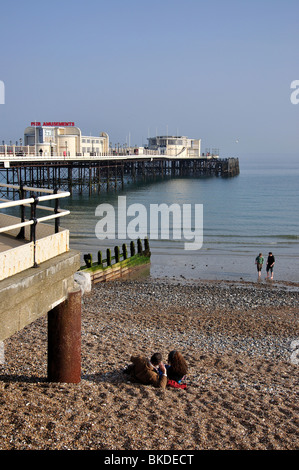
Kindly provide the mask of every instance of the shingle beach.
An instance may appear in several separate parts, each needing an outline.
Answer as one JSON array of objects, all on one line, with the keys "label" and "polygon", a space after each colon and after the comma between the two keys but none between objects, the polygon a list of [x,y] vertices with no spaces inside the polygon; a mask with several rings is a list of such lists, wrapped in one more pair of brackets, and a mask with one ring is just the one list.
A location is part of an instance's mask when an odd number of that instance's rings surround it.
[{"label": "shingle beach", "polygon": [[[47,383],[47,317],[42,318],[5,341],[5,363],[0,366],[0,450],[154,450],[169,451],[210,449],[287,450],[298,449],[299,440],[298,419],[298,358],[295,353],[298,342],[299,285],[267,282],[253,283],[210,281],[181,282],[150,278],[143,280],[117,281],[99,284],[83,297],[82,316],[82,379],[79,384]],[[150,357],[153,352],[160,351],[165,362],[171,349],[181,350],[189,366],[186,390],[168,388],[164,390],[131,382],[123,371],[133,353]]]}]

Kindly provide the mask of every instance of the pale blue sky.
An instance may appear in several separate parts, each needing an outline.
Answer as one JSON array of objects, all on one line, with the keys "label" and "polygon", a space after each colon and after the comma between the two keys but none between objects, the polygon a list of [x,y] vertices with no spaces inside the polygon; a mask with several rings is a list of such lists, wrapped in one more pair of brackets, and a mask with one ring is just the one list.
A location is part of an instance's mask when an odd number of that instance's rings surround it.
[{"label": "pale blue sky", "polygon": [[102,131],[107,132],[113,144],[126,142],[130,133],[130,144],[146,144],[148,135],[177,134],[202,139],[202,149],[218,147],[222,156],[257,154],[299,154],[299,105],[293,105],[290,100],[292,80],[299,80],[299,0],[183,0],[153,0],[149,1],[137,0],[72,0],[44,2],[33,0],[24,1],[16,0],[1,5],[0,49],[1,53],[0,79],[5,83],[5,104],[0,106],[0,141],[16,140],[23,136],[24,129],[32,121],[74,121],[84,134],[98,135]]}]

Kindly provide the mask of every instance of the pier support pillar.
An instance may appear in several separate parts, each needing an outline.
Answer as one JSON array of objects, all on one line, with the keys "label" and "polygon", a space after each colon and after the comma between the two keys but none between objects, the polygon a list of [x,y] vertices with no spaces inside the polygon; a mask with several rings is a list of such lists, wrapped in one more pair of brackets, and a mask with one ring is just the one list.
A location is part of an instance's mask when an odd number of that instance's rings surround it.
[{"label": "pier support pillar", "polygon": [[68,298],[64,301],[48,312],[48,382],[78,383],[81,381],[81,290],[77,289],[68,293]]}]

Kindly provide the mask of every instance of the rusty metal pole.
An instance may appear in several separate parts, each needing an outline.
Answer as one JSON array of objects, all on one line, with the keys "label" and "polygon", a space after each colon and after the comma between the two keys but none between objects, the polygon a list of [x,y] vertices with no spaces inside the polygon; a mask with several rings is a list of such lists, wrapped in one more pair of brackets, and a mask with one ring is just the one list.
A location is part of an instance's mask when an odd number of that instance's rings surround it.
[{"label": "rusty metal pole", "polygon": [[81,381],[81,290],[77,289],[68,293],[68,298],[63,302],[48,312],[48,382],[78,383]]}]

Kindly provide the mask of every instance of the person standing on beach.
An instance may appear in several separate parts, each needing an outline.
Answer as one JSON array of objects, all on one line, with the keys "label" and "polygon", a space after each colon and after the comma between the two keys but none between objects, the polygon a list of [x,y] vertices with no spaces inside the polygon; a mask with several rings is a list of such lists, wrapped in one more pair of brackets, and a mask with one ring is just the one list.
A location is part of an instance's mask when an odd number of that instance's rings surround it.
[{"label": "person standing on beach", "polygon": [[262,254],[263,253],[258,253],[260,254],[256,257],[255,262],[256,266],[257,265],[258,276],[260,279],[262,267],[264,262],[264,258]]},{"label": "person standing on beach", "polygon": [[270,251],[267,259],[266,270],[267,274],[266,279],[269,279],[269,272],[271,272],[271,279],[273,279],[273,271],[275,262],[275,258],[271,251]]}]

